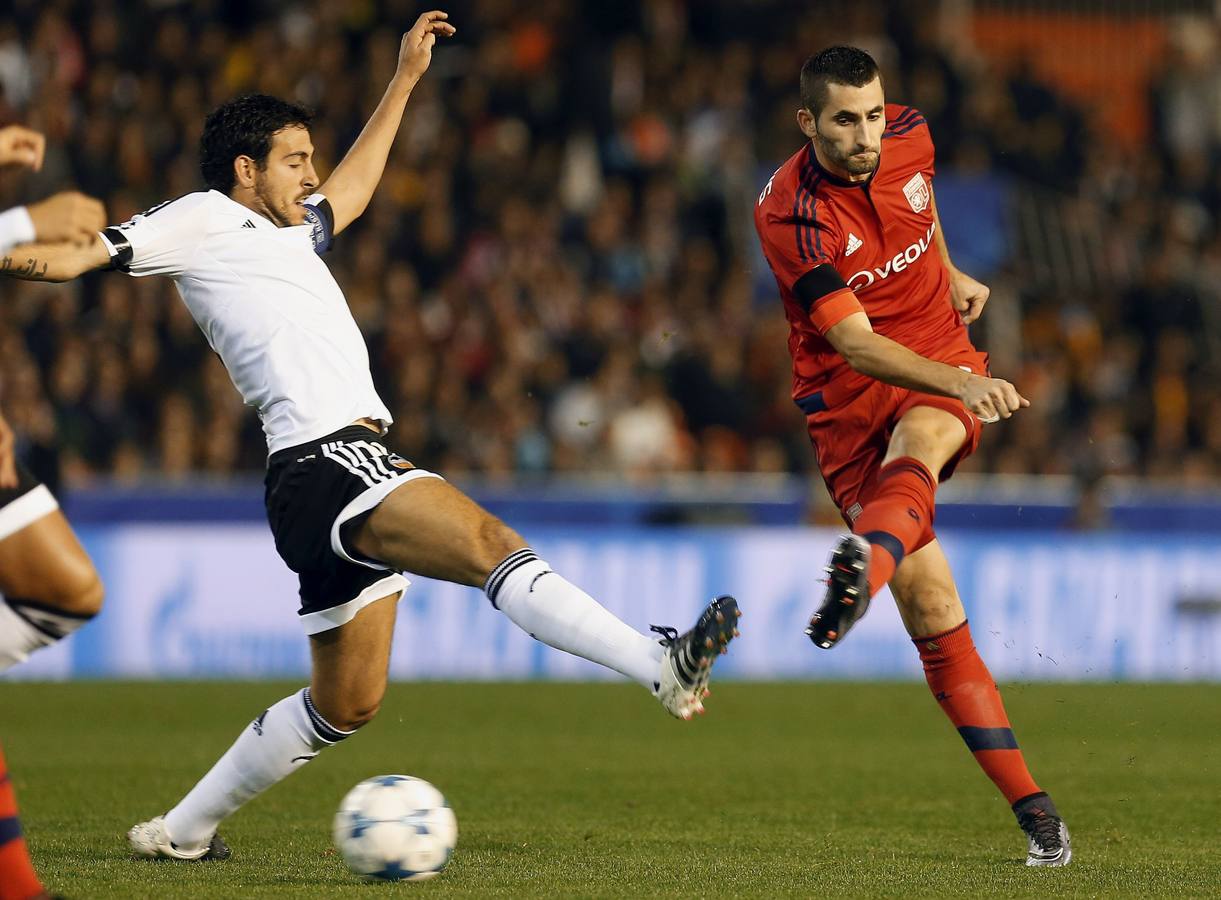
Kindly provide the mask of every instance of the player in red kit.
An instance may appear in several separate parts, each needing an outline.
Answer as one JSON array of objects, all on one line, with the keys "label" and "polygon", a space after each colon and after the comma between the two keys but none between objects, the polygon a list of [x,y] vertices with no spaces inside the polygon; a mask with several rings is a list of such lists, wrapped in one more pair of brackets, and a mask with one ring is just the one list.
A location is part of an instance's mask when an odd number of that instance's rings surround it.
[{"label": "player in red kit", "polygon": [[933,191],[934,149],[927,123],[918,110],[885,102],[879,69],[870,55],[851,47],[830,47],[808,60],[801,71],[798,124],[808,141],[776,171],[759,196],[754,219],[764,253],[777,280],[790,328],[789,348],[794,364],[794,400],[804,414],[823,478],[852,533],[842,536],[831,556],[827,591],[806,632],[817,646],[831,649],[866,611],[870,598],[888,582],[921,658],[929,686],[980,765],[1009,801],[1028,840],[1027,866],[1062,866],[1072,858],[1069,834],[1049,796],[1036,785],[1025,764],[992,677],[976,651],[950,568],[933,530],[935,489],[978,444],[982,424],[1009,417],[1028,403],[1009,382],[989,376],[986,355],[972,346],[966,327],[982,313],[989,289],[952,267],[938,219]]}]

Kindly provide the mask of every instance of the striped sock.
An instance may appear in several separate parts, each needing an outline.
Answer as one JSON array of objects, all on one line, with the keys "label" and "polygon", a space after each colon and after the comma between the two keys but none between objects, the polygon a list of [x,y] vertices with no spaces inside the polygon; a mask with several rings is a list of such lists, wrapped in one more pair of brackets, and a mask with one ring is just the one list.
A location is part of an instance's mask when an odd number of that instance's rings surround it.
[{"label": "striped sock", "polygon": [[511,554],[495,567],[485,583],[485,592],[494,607],[534,638],[552,647],[597,663],[626,675],[652,691],[657,690],[663,648],[657,641],[636,631],[612,614],[589,595],[556,573],[528,547]]},{"label": "striped sock", "polygon": [[531,548],[522,548],[510,554],[495,567],[486,580],[484,587],[485,593],[494,608],[501,609],[498,599],[499,594],[510,575],[517,570],[527,566],[544,569],[548,568]]},{"label": "striped sock", "polygon": [[0,900],[27,900],[43,894],[43,888],[33,868],[19,822],[17,804],[2,749],[0,749]]},{"label": "striped sock", "polygon": [[891,578],[905,555],[927,542],[933,522],[936,479],[925,465],[913,457],[901,457],[884,466],[879,472],[872,495],[853,524],[853,531],[871,544],[868,578],[870,596],[875,595]]},{"label": "striped sock", "polygon": [[166,831],[177,847],[196,848],[208,843],[222,820],[263,791],[282,780],[315,757],[319,751],[351,735],[330,725],[317,711],[307,687],[273,705],[254,720],[215,765],[165,817]]},{"label": "striped sock", "polygon": [[968,624],[965,620],[961,625],[941,634],[913,639],[923,663],[926,679],[933,694],[964,740],[979,765],[1012,805],[1042,792],[1029,773],[1007,717],[997,686],[974,646]]}]

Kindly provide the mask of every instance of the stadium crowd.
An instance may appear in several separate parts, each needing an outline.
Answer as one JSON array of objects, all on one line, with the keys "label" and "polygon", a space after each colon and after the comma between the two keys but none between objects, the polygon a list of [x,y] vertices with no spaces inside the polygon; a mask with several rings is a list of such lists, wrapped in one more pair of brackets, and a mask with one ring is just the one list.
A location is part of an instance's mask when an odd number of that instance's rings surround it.
[{"label": "stadium crowd", "polygon": [[[794,119],[798,70],[806,55],[834,41],[863,45],[884,64],[889,98],[919,107],[931,121],[941,173],[982,174],[1012,195],[1041,190],[1096,220],[1106,276],[1084,293],[1029,277],[1019,241],[1010,241],[994,270],[970,273],[1000,286],[993,303],[1019,304],[1018,328],[1006,348],[989,347],[992,330],[977,336],[1034,405],[1011,421],[994,427],[967,469],[1008,473],[1153,475],[1195,483],[1213,479],[1221,459],[1221,295],[1221,65],[1215,25],[1174,44],[1150,92],[1151,138],[1135,151],[1110,140],[1086,109],[1025,69],[988,64],[964,42],[946,43],[925,4],[846,4],[831,16],[809,5],[756,0],[745,14],[731,2],[567,3],[464,0],[446,6],[459,30],[415,94],[371,211],[337,242],[329,261],[368,340],[375,378],[397,420],[391,438],[404,455],[441,472],[612,471],[643,478],[664,470],[810,472],[815,464],[790,389],[786,323],[751,226],[751,206],[771,170],[801,145]],[[69,185],[103,198],[114,222],[198,187],[197,142],[206,111],[235,94],[258,90],[305,102],[320,113],[311,134],[323,174],[350,145],[393,70],[400,30],[419,10],[403,0],[279,3],[16,0],[0,24],[0,122],[21,122],[48,134],[48,161],[39,177],[2,179],[3,207]],[[0,404],[22,438],[26,459],[50,481],[57,464],[67,483],[261,471],[266,454],[262,434],[167,280],[99,274],[67,286],[4,282],[0,332]]]}]

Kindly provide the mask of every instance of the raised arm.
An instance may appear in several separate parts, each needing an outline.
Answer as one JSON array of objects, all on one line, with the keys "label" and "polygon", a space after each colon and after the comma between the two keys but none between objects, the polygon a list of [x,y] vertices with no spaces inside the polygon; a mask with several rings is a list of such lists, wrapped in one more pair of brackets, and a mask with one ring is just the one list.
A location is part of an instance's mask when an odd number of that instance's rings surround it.
[{"label": "raised arm", "polygon": [[896,342],[874,332],[865,312],[856,312],[846,317],[827,331],[825,337],[855,371],[900,387],[956,398],[983,421],[995,421],[999,418],[1008,418],[1019,408],[1030,405],[1008,381],[973,374],[953,366],[927,359]]},{"label": "raised arm", "polygon": [[396,71],[382,99],[354,144],[319,190],[329,201],[334,217],[334,233],[339,233],[364,212],[381,178],[389,152],[400,125],[405,107],[413,89],[430,65],[433,46],[438,36],[449,36],[455,33],[455,28],[446,22],[447,13],[434,10],[421,15],[412,28],[402,38]]}]

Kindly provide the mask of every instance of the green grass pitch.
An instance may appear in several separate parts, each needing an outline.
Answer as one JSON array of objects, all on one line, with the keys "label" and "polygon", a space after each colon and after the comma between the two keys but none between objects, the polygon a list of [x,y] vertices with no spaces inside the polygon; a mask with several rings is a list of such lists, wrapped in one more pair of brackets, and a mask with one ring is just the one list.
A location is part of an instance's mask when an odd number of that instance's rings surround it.
[{"label": "green grass pitch", "polygon": [[[1021,865],[1026,845],[1010,813],[921,684],[724,684],[715,686],[707,717],[689,724],[670,720],[638,687],[608,684],[396,684],[375,723],[242,810],[221,828],[235,853],[229,862],[199,866],[129,860],[122,835],[129,825],[169,808],[259,711],[298,686],[267,683],[144,683],[0,684],[0,730],[36,862],[52,890],[78,900],[157,898],[512,897],[1143,897],[1221,896],[1221,687],[1193,685],[1009,685],[1004,690],[1011,718],[1035,776],[1052,792],[1073,830],[1075,861],[1067,870],[1030,870]],[[329,845],[330,818],[344,791],[366,776],[411,773],[438,784],[456,810],[461,837],[453,861],[443,876],[423,884],[371,885],[355,879]]]}]

